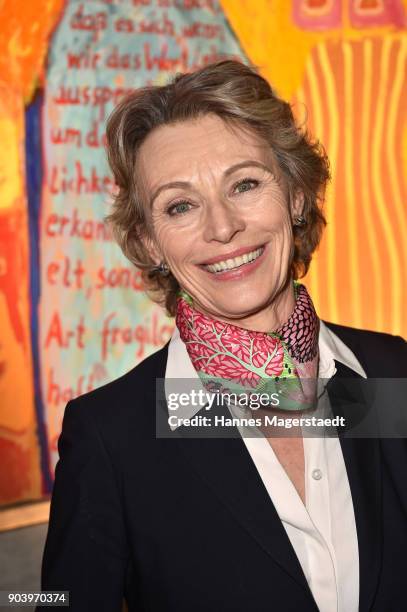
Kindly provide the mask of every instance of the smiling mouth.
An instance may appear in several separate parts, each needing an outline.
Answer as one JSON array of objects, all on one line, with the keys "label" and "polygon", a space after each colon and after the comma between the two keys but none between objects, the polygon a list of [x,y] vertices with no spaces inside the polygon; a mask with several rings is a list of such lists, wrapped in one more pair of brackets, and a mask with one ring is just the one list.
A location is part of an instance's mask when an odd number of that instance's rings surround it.
[{"label": "smiling mouth", "polygon": [[254,261],[261,256],[264,251],[265,247],[261,245],[261,247],[237,257],[232,258],[217,262],[213,264],[209,264],[203,265],[203,268],[212,273],[217,274],[237,269]]}]

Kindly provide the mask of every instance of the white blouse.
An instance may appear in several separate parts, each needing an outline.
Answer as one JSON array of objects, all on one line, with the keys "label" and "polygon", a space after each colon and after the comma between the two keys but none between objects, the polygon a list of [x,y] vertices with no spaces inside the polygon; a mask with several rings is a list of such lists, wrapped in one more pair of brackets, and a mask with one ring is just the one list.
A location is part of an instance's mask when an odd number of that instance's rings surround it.
[{"label": "white blouse", "polygon": [[[335,437],[304,437],[305,481],[305,494],[306,504],[304,505],[291,480],[280,463],[266,438],[257,429],[254,437],[248,437],[242,429],[242,438],[281,520],[300,563],[320,612],[357,612],[359,597],[359,559],[357,534],[352,499],[345,465],[339,440]],[[321,321],[319,339],[319,378],[328,379],[336,372],[334,358],[366,378],[365,372],[350,349]],[[185,346],[176,328],[169,344],[166,379],[195,379],[194,389],[199,378],[190,360]],[[324,411],[329,409],[329,398],[326,390],[319,401],[318,408]],[[187,407],[188,413],[177,412],[177,417],[192,418],[191,407]],[[194,413],[200,410],[199,406],[194,408]]]}]

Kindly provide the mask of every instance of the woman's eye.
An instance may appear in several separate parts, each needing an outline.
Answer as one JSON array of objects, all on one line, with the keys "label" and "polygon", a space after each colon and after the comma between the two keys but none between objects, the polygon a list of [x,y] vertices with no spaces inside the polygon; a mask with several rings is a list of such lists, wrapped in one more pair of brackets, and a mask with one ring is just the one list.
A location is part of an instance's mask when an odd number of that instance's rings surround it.
[{"label": "woman's eye", "polygon": [[257,187],[259,183],[257,180],[251,179],[244,179],[238,183],[235,187],[235,188],[239,193],[243,193],[247,191],[249,191]]},{"label": "woman's eye", "polygon": [[173,216],[186,213],[190,209],[190,205],[188,202],[184,201],[180,201],[172,205],[167,209],[167,213],[171,216]]}]

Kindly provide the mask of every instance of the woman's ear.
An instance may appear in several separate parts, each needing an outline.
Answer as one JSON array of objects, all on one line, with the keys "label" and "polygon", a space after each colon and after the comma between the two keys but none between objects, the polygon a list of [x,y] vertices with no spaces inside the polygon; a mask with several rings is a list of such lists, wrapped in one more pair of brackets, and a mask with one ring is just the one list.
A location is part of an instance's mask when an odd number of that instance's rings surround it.
[{"label": "woman's ear", "polygon": [[298,217],[303,216],[304,210],[304,194],[302,190],[297,190],[291,199],[291,215],[293,219]]}]

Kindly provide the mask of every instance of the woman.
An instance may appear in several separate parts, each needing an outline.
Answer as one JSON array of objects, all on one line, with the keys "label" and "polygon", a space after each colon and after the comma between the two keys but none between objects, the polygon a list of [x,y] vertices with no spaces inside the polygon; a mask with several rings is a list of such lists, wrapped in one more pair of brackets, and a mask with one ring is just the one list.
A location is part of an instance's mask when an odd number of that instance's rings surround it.
[{"label": "woman", "polygon": [[[237,389],[252,398],[252,393],[287,380],[301,395],[305,380],[353,378],[358,383],[366,377],[406,377],[406,343],[399,337],[343,327],[320,321],[304,286],[294,281],[306,272],[325,224],[320,204],[329,172],[324,150],[295,125],[291,109],[253,69],[235,61],[223,61],[175,78],[169,86],[141,88],[119,105],[108,122],[108,157],[119,189],[110,220],[125,256],[142,269],[150,295],[175,316],[176,328],[169,344],[118,379],[69,403],[65,411],[43,568],[42,589],[70,591],[71,610],[120,610],[124,596],[130,611],[341,611],[371,610],[387,612],[404,609],[407,538],[406,446],[403,440],[273,436],[257,427],[258,436],[199,437],[156,435],[156,417],[162,422],[161,403],[156,400],[156,380],[191,379],[206,389]],[[362,405],[335,383],[320,395],[336,413]],[[168,418],[170,411],[165,405],[168,430],[179,434],[189,428]],[[188,405],[183,416],[207,415],[205,408]]]}]

